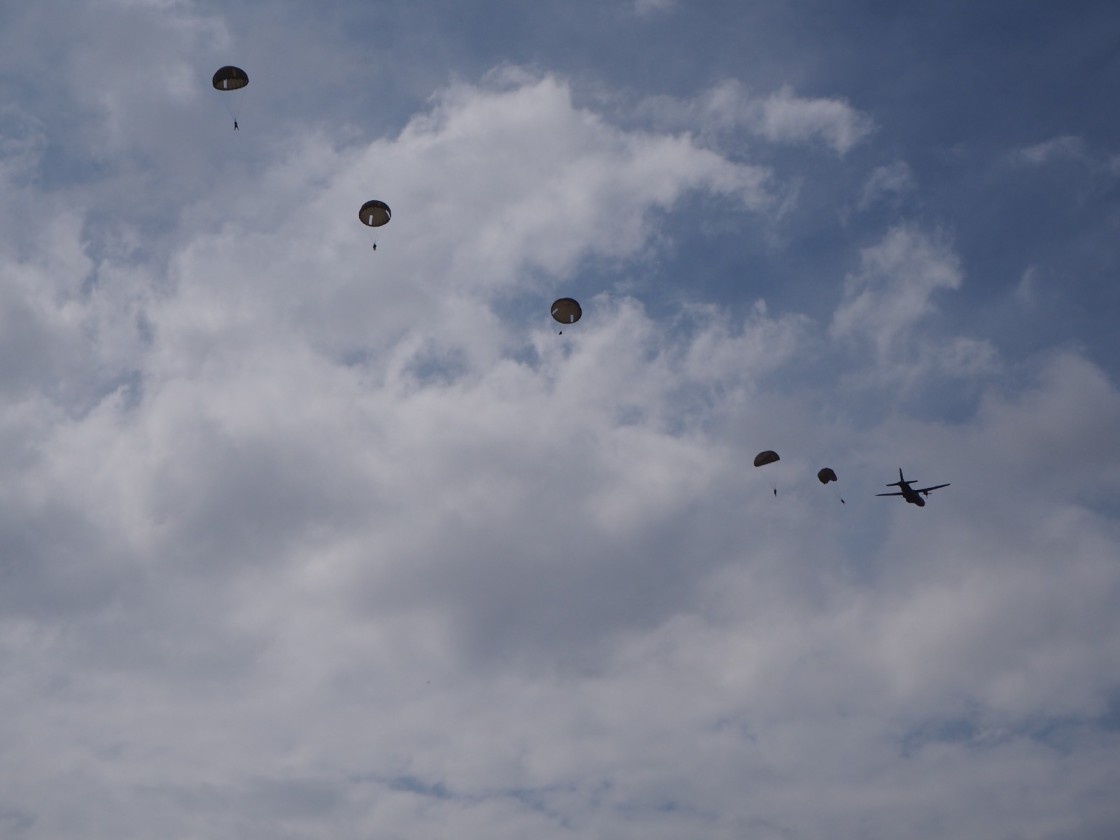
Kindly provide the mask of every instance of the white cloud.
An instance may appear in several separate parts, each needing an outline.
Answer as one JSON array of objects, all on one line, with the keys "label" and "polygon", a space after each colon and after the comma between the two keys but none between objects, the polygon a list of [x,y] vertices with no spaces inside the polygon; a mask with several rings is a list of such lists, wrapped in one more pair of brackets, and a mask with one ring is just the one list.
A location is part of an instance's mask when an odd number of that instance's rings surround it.
[{"label": "white cloud", "polygon": [[987,339],[939,334],[933,327],[933,316],[938,312],[933,298],[938,291],[959,289],[963,279],[959,260],[945,236],[927,233],[914,226],[902,225],[892,228],[880,242],[861,251],[860,268],[844,279],[843,298],[833,315],[828,334],[852,347],[871,347],[873,364],[846,374],[847,384],[877,388],[888,386],[905,396],[932,380],[975,380],[1000,371],[1000,355]]},{"label": "white cloud", "polygon": [[1079,137],[1071,135],[1063,135],[1052,139],[1018,149],[1015,154],[1016,158],[1025,163],[1038,166],[1055,160],[1066,159],[1083,159],[1086,155],[1083,140]]},{"label": "white cloud", "polygon": [[897,197],[915,189],[915,182],[910,166],[904,161],[896,161],[893,163],[878,167],[874,170],[865,182],[858,205],[862,210],[880,201]]},{"label": "white cloud", "polygon": [[800,144],[823,143],[841,156],[869,136],[875,127],[872,119],[840,98],[810,98],[798,96],[788,85],[765,97],[753,95],[737,80],[728,80],[717,84],[693,101],[661,96],[646,100],[640,110],[663,124],[688,127],[703,134],[718,134],[741,128],[772,143]]},{"label": "white cloud", "polygon": [[667,11],[675,8],[677,4],[676,0],[633,0],[634,9],[635,13],[641,16]]},{"label": "white cloud", "polygon": [[959,289],[963,279],[958,259],[947,239],[910,226],[898,226],[889,231],[881,242],[862,251],[860,269],[846,277],[843,300],[835,310],[830,327],[831,337],[872,346],[877,367],[855,377],[869,383],[911,383],[930,373],[952,377],[973,377],[996,371],[999,363],[995,349],[986,341],[960,336],[930,336],[926,322],[937,310],[932,297],[939,291]]},{"label": "white cloud", "polygon": [[1038,296],[1039,276],[1039,269],[1032,265],[1024,271],[1014,293],[1015,300],[1023,307],[1032,308],[1036,305]]},{"label": "white cloud", "polygon": [[959,288],[963,279],[958,260],[946,240],[930,236],[915,228],[902,226],[892,229],[881,242],[862,251],[860,270],[845,279],[844,300],[834,314],[831,329],[834,336],[845,338],[864,337],[874,343],[880,357],[886,357],[896,343],[909,330],[935,310],[930,297],[938,290]]},{"label": "white cloud", "polygon": [[769,140],[787,142],[794,141],[821,140],[840,154],[846,153],[873,130],[873,123],[868,117],[855,110],[845,100],[821,98],[807,99],[794,95],[790,88],[783,88],[760,102],[756,118],[756,129]]}]

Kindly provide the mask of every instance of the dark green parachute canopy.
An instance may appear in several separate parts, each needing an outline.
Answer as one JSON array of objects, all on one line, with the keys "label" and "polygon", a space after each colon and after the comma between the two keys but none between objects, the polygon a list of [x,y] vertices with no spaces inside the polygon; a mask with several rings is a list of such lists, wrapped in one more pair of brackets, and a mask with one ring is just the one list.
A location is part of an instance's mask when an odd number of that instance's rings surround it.
[{"label": "dark green parachute canopy", "polygon": [[230,91],[237,90],[246,86],[249,82],[246,72],[240,68],[235,66],[223,66],[213,74],[212,84],[215,89],[221,91]]},{"label": "dark green parachute canopy", "polygon": [[755,467],[758,467],[778,461],[780,457],[774,450],[766,450],[759,453],[756,456],[753,463]]},{"label": "dark green parachute canopy", "polygon": [[582,310],[579,303],[575,300],[570,298],[562,298],[555,301],[552,305],[551,309],[552,317],[557,321],[563,324],[569,324],[574,323],[580,319],[582,315]]},{"label": "dark green parachute canopy", "polygon": [[817,472],[817,477],[822,484],[826,484],[832,481],[837,481],[838,479],[836,473],[830,468],[826,467]]},{"label": "dark green parachute canopy", "polygon": [[363,204],[359,211],[359,218],[363,224],[372,227],[379,227],[388,223],[391,217],[391,211],[388,205],[384,202],[377,200],[371,200]]}]

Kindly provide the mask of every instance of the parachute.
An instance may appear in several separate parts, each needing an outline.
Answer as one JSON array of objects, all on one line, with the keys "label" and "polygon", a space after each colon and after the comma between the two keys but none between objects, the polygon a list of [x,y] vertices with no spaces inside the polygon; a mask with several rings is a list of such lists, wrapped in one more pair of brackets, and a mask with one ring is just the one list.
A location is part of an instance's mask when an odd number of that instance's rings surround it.
[{"label": "parachute", "polygon": [[[575,300],[571,298],[562,298],[553,302],[551,309],[552,318],[562,324],[570,324],[574,323],[580,319],[582,315],[582,310],[580,304]],[[563,334],[562,329],[559,334]]]},{"label": "parachute", "polygon": [[[386,225],[391,219],[391,210],[385,202],[378,200],[371,200],[366,202],[361,206],[358,216],[361,222],[368,227],[376,228]],[[372,245],[373,250],[377,250],[377,244],[375,240]]]},{"label": "parachute", "polygon": [[362,223],[370,227],[379,227],[389,223],[391,216],[391,211],[388,205],[384,202],[377,200],[370,200],[363,204],[360,209],[358,216]]},{"label": "parachute", "polygon": [[235,66],[225,66],[218,69],[213,75],[212,84],[215,89],[221,91],[231,91],[240,89],[248,85],[249,81],[247,74],[243,69]]},{"label": "parachute", "polygon": [[755,467],[760,467],[780,460],[780,456],[773,450],[765,450],[757,454],[753,462]]},{"label": "parachute", "polygon": [[569,324],[574,323],[580,319],[582,315],[582,310],[580,305],[576,300],[569,298],[562,298],[553,302],[551,309],[552,317],[561,324]]}]

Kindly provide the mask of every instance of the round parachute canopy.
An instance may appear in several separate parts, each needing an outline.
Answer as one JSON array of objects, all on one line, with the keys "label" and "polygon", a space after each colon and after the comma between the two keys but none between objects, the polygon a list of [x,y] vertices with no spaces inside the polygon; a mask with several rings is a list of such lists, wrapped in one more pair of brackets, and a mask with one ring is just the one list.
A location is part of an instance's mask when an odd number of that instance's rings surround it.
[{"label": "round parachute canopy", "polygon": [[780,457],[774,450],[767,450],[759,453],[756,456],[753,463],[755,467],[758,467],[778,461]]},{"label": "round parachute canopy", "polygon": [[237,90],[246,86],[249,82],[246,72],[240,68],[235,66],[224,66],[215,72],[212,80],[212,84],[215,89],[221,91],[230,91]]},{"label": "round parachute canopy", "polygon": [[570,298],[562,298],[555,301],[552,305],[551,309],[552,317],[557,321],[563,324],[569,324],[574,323],[580,319],[582,315],[582,310],[579,303],[575,300]]},{"label": "round parachute canopy", "polygon": [[826,467],[817,472],[817,477],[822,484],[826,484],[832,481],[837,481],[837,474],[830,468]]},{"label": "round parachute canopy", "polygon": [[362,205],[359,211],[359,218],[363,224],[372,227],[379,227],[388,223],[391,217],[391,210],[387,204],[378,200],[371,200]]}]

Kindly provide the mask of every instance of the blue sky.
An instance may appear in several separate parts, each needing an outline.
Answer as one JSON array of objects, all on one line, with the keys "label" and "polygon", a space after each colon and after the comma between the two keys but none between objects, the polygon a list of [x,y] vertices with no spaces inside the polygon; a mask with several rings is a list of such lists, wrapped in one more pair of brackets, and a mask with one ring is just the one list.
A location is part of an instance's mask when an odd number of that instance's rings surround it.
[{"label": "blue sky", "polygon": [[[19,838],[718,838],[1113,838],[1119,829],[1120,373],[1116,332],[1120,173],[1118,20],[1109,3],[732,3],[727,1],[195,3],[188,0],[81,0],[4,6],[0,13],[0,500],[0,836]],[[875,496],[900,468],[923,483],[952,482],[922,509]],[[214,69],[232,62],[250,74],[235,106],[209,86]],[[548,305],[563,295],[580,299],[585,317],[558,336]],[[368,198],[391,204],[393,221],[373,235],[356,218]],[[755,470],[754,453],[773,448],[782,461]],[[836,469],[837,485],[816,482],[820,466]]]}]

